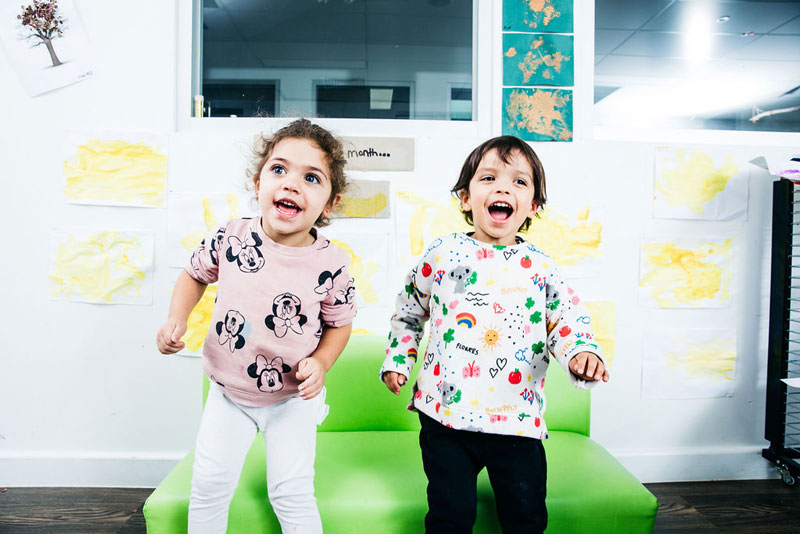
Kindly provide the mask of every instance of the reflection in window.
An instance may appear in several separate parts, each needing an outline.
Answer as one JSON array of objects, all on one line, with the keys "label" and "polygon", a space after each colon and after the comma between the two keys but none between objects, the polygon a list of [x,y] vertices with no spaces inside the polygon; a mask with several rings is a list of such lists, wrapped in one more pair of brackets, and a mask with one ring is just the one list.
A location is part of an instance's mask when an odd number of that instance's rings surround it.
[{"label": "reflection in window", "polygon": [[444,120],[471,120],[473,115],[472,91],[473,79],[473,2],[465,0],[201,0],[195,0],[202,15],[202,35],[195,39],[202,47],[202,74],[193,94],[203,94],[206,115],[216,116],[261,116],[270,115],[342,118],[378,118]]},{"label": "reflection in window", "polygon": [[595,0],[595,124],[604,126],[777,131],[800,131],[800,2],[755,1]]}]

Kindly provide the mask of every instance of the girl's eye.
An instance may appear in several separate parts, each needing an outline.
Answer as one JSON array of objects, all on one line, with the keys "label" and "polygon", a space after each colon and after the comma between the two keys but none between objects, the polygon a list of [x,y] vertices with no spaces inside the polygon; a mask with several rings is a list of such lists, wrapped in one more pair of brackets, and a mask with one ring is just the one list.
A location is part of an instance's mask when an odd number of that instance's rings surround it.
[{"label": "girl's eye", "polygon": [[481,178],[480,181],[494,181],[494,177],[492,176],[485,176]]},{"label": "girl's eye", "polygon": [[516,179],[515,182],[516,183],[523,186],[527,186],[529,184],[523,179]]},{"label": "girl's eye", "polygon": [[283,166],[279,165],[274,165],[271,169],[272,172],[276,174],[280,174],[281,175],[286,173],[286,169]]},{"label": "girl's eye", "polygon": [[309,174],[305,176],[305,180],[310,183],[320,183],[320,179],[315,175],[313,174]]}]

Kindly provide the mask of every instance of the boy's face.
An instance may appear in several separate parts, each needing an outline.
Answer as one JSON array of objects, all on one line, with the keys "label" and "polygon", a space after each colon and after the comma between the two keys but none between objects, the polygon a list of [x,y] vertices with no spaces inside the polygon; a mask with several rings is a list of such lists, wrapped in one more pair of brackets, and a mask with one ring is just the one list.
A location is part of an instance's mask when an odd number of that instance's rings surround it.
[{"label": "boy's face", "polygon": [[339,197],[329,202],[332,189],[326,155],[312,142],[306,139],[288,138],[276,144],[255,181],[256,195],[262,215],[262,226],[266,234],[275,242],[289,246],[304,246],[313,243],[313,238],[309,232],[321,214],[329,216]]},{"label": "boy's face", "polygon": [[461,202],[463,211],[471,211],[475,231],[474,238],[485,243],[500,245],[515,245],[515,235],[527,218],[534,216],[539,206],[534,200],[535,192],[533,170],[525,157],[518,151],[512,151],[509,156],[509,163],[504,163],[499,157],[496,150],[492,149],[483,156],[469,184],[468,190],[461,190]]}]

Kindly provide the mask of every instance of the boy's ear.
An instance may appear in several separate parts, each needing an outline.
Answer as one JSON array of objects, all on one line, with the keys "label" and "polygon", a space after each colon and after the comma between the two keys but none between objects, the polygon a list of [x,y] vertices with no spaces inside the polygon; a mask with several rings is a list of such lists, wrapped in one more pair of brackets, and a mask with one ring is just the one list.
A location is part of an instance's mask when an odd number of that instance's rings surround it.
[{"label": "boy's ear", "polygon": [[341,202],[342,196],[341,194],[337,194],[334,198],[323,210],[322,214],[327,218],[329,218],[336,208]]},{"label": "boy's ear", "polygon": [[470,202],[469,193],[467,189],[462,189],[459,193],[460,200],[461,204],[461,210],[464,212],[471,211],[471,206]]},{"label": "boy's ear", "polygon": [[532,204],[531,210],[529,216],[531,218],[533,218],[538,211],[540,207],[538,203],[534,201]]}]

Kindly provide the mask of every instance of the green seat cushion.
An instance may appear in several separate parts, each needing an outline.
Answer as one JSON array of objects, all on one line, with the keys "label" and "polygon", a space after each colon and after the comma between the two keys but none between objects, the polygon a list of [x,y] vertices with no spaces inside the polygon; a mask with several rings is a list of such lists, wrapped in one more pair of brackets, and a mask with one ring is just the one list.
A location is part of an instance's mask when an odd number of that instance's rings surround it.
[{"label": "green seat cushion", "polygon": [[[385,431],[381,432],[330,432],[318,434],[316,470],[316,492],[325,531],[333,533],[379,532],[389,534],[423,532],[426,503],[426,481],[421,462],[417,431]],[[545,443],[549,473],[548,486],[549,534],[558,533],[652,532],[657,504],[655,498],[606,451],[587,437],[575,433],[554,431]],[[259,435],[250,451],[230,511],[228,533],[276,533],[281,531],[267,500],[263,441]],[[193,456],[183,459],[148,499],[144,509],[149,534],[185,532]],[[478,515],[475,532],[499,533],[492,491],[484,469],[478,481]]]}]

